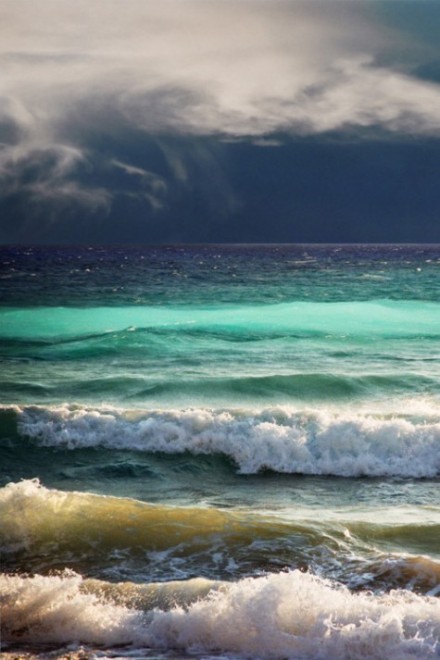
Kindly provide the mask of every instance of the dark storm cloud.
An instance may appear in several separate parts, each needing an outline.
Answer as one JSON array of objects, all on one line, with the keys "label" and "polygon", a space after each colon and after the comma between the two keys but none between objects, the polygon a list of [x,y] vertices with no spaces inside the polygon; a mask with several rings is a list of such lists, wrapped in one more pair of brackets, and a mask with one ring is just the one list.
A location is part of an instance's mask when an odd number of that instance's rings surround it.
[{"label": "dark storm cloud", "polygon": [[[29,218],[38,218],[42,237],[50,235],[52,224],[73,215],[80,206],[89,217],[110,218],[116,210],[140,208],[155,233],[160,216],[168,225],[175,205],[195,215],[202,209],[215,221],[239,210],[241,202],[227,170],[228,141],[245,140],[257,149],[281,144],[286,139],[332,134],[371,137],[436,138],[440,135],[440,88],[432,77],[414,74],[422,69],[420,35],[381,25],[380,3],[339,1],[183,0],[108,2],[53,0],[17,0],[0,5],[1,38],[0,45],[0,180],[3,207],[18,219],[16,237],[29,235]],[[393,53],[414,53],[412,58],[393,57]],[[432,42],[428,58],[434,62]],[[181,236],[181,228],[169,234]]]}]

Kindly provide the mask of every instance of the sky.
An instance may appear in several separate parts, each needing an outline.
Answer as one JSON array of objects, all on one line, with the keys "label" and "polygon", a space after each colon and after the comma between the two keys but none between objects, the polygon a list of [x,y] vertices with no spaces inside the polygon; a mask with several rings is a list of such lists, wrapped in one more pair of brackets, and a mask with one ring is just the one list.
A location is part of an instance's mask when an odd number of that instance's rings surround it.
[{"label": "sky", "polygon": [[2,244],[270,242],[440,242],[440,0],[68,0],[0,0],[0,240]]}]

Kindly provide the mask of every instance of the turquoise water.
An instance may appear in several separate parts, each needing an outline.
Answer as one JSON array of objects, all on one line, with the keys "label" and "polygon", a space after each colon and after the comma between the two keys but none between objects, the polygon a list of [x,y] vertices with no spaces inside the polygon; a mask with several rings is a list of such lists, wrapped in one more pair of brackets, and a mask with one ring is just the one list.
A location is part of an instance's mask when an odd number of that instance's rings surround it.
[{"label": "turquoise water", "polygon": [[200,656],[317,658],[380,657],[437,657],[440,650],[440,381],[439,374],[440,326],[439,278],[440,247],[436,246],[166,246],[122,248],[1,248],[0,295],[0,539],[2,554],[2,642],[5,650],[45,653],[81,646],[91,655],[105,652],[107,657]]}]

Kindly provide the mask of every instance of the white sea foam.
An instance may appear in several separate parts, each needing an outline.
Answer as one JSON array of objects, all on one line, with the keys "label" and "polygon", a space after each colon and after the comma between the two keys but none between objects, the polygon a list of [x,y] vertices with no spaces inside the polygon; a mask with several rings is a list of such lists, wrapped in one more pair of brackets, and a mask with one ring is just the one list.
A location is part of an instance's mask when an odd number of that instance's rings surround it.
[{"label": "white sea foam", "polygon": [[181,453],[186,451],[196,454],[222,454],[234,460],[242,473],[255,473],[264,468],[280,472],[354,477],[367,476],[433,477],[440,474],[440,416],[427,418],[410,416],[327,411],[323,410],[302,411],[279,408],[257,411],[242,411],[201,409],[142,411],[124,411],[108,408],[95,409],[65,405],[57,407],[30,407],[17,409],[19,417],[18,427],[20,432],[36,440],[42,445],[69,448],[100,447],[118,450],[126,449],[149,452]]},{"label": "white sea foam", "polygon": [[174,649],[205,653],[232,653],[237,657],[270,658],[389,658],[394,660],[437,657],[440,650],[440,601],[432,597],[424,597],[402,591],[394,591],[386,595],[352,594],[347,589],[309,574],[294,571],[257,578],[247,578],[231,584],[224,583],[220,588],[194,603],[167,611],[157,610],[146,612],[117,605],[92,592],[87,582],[75,574],[53,577],[36,577],[1,576],[3,642],[99,644],[105,646],[130,644],[137,648]]},{"label": "white sea foam", "polygon": [[142,628],[143,618],[142,612],[128,609],[118,605],[101,602],[96,595],[80,592],[83,581],[79,575],[67,573],[63,576],[43,577],[38,575],[31,578],[4,575],[0,576],[2,611],[2,642],[21,641],[35,643],[48,643],[81,642],[108,645],[130,643],[136,638],[138,630]]}]

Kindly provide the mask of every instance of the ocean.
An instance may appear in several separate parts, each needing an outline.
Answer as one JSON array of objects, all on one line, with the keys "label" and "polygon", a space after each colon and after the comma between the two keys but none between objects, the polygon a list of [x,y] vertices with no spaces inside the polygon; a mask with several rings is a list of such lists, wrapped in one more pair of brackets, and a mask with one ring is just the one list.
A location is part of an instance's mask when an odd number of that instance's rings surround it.
[{"label": "ocean", "polygon": [[440,657],[440,246],[370,245],[204,245],[200,246],[67,247],[0,247],[0,452],[1,640],[3,656],[118,658],[404,659]]}]

